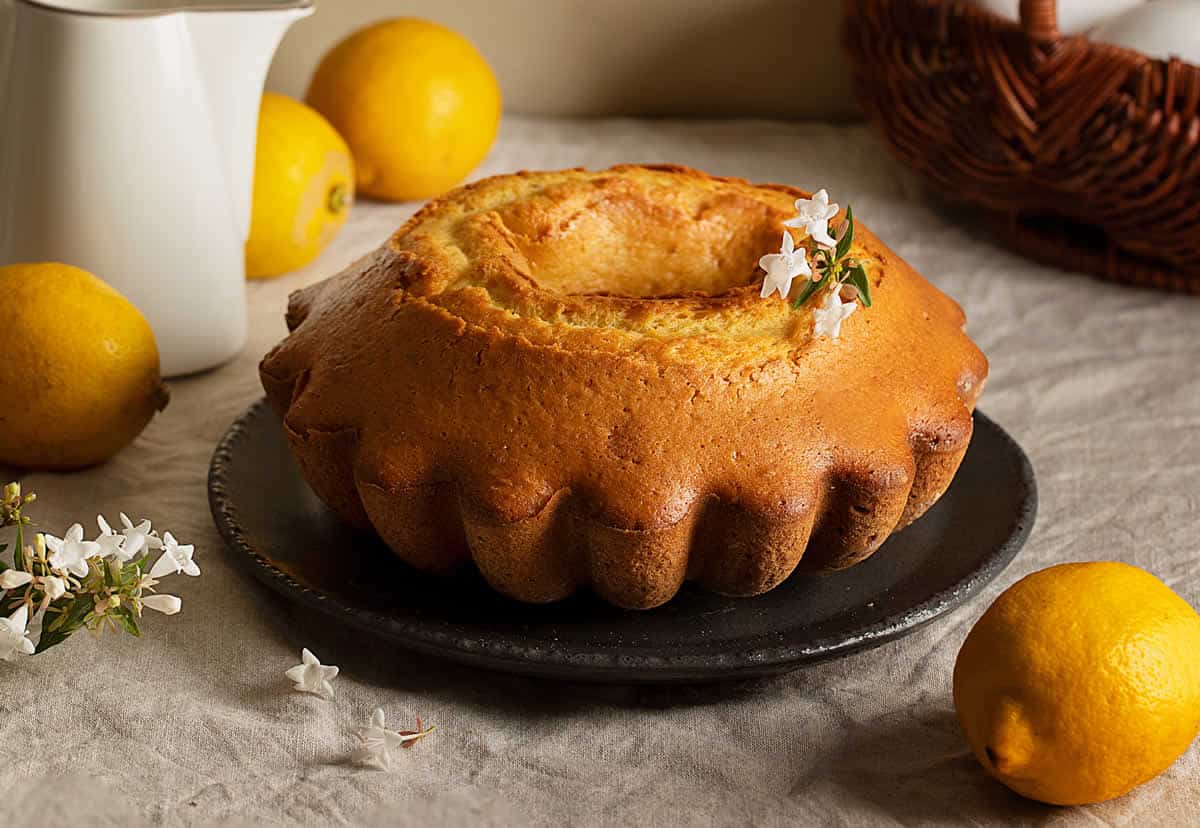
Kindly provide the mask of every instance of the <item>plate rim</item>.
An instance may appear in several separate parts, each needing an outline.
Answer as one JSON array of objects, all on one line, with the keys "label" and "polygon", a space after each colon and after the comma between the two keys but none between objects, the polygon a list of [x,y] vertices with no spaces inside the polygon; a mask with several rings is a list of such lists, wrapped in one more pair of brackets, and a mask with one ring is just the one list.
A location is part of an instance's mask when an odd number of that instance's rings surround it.
[{"label": "plate rim", "polygon": [[235,563],[273,591],[372,635],[383,637],[404,649],[481,668],[568,681],[611,683],[669,683],[728,680],[780,673],[874,648],[914,631],[971,600],[1010,564],[1031,534],[1037,516],[1038,492],[1033,466],[1023,449],[1002,427],[978,409],[973,412],[976,423],[992,430],[1016,460],[1025,495],[1011,521],[1008,537],[965,577],[919,603],[864,628],[854,637],[837,636],[811,640],[802,645],[784,643],[729,653],[632,654],[616,646],[593,646],[584,651],[561,652],[510,633],[497,633],[487,640],[464,641],[445,631],[431,630],[413,619],[386,614],[351,604],[296,580],[249,544],[236,519],[236,509],[227,487],[227,475],[239,444],[245,439],[255,418],[275,415],[264,396],[240,413],[216,444],[207,475],[208,499],[214,522]]}]

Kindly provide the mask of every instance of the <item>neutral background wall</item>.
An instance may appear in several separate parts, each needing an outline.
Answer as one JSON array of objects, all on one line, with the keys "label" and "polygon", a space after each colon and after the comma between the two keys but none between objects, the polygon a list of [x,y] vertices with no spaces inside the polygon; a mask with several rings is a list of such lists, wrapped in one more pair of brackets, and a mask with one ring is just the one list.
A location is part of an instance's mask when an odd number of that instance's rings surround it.
[{"label": "neutral background wall", "polygon": [[851,118],[855,110],[839,42],[840,2],[831,0],[410,0],[317,0],[317,13],[294,26],[280,47],[268,86],[300,97],[323,51],[356,28],[386,17],[420,16],[452,27],[474,41],[499,76],[508,111],[523,113],[590,114],[737,114],[830,119]]}]

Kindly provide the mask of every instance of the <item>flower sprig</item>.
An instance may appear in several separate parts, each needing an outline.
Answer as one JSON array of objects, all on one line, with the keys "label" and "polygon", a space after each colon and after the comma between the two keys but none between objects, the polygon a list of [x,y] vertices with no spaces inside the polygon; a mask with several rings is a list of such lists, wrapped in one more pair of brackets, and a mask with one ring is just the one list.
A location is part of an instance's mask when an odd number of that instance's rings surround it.
[{"label": "flower sprig", "polygon": [[829,202],[827,190],[821,189],[810,199],[796,199],[795,204],[797,216],[784,222],[785,228],[800,228],[814,242],[814,248],[797,247],[789,229],[785,229],[780,252],[763,256],[758,264],[766,273],[761,295],[765,298],[776,292],[785,300],[791,292],[792,280],[798,276],[806,276],[804,285],[792,303],[794,310],[802,307],[814,296],[824,291],[824,299],[814,310],[814,335],[837,339],[841,324],[856,310],[860,301],[864,307],[871,307],[870,283],[865,267],[868,261],[850,255],[855,233],[853,209],[847,206],[846,217],[833,236],[829,231],[829,223],[839,210],[839,204]]},{"label": "flower sprig", "polygon": [[[140,636],[139,621],[145,608],[172,615],[182,608],[179,597],[155,592],[160,579],[173,574],[200,575],[200,569],[193,559],[194,547],[180,544],[168,531],[161,538],[148,520],[135,523],[122,513],[120,530],[115,530],[101,515],[97,519],[100,534],[93,540],[85,540],[83,527],[76,522],[60,537],[37,532],[31,544],[25,545],[25,529],[33,523],[24,510],[37,499],[33,493],[22,494],[20,484],[8,483],[0,495],[0,528],[16,528],[12,565],[0,559],[0,660],[12,660],[18,653],[31,654],[43,652],[83,628],[98,633],[108,629]],[[31,640],[28,625],[41,614],[42,625],[36,644]],[[155,552],[161,553],[151,567],[148,557]]]}]

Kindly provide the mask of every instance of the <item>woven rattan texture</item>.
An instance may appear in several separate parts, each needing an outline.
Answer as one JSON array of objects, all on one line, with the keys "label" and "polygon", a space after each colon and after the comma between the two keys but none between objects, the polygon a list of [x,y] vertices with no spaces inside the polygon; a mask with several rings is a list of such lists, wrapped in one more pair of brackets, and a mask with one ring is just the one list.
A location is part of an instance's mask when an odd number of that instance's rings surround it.
[{"label": "woven rattan texture", "polygon": [[844,39],[853,64],[855,89],[869,117],[881,128],[892,151],[946,197],[979,206],[994,216],[999,234],[1015,248],[1041,261],[1121,282],[1200,294],[1200,67],[1177,60],[1159,61],[1133,51],[1058,33],[1054,0],[1021,0],[1021,23],[1007,21],[964,0],[848,0]]}]

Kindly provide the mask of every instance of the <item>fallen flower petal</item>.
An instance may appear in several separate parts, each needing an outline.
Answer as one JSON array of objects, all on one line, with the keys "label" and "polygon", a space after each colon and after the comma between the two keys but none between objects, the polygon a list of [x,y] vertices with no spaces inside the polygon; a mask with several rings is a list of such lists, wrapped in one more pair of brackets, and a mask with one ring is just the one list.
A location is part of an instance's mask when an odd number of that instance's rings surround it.
[{"label": "fallen flower petal", "polygon": [[322,665],[318,658],[305,647],[302,651],[302,663],[287,670],[284,675],[295,684],[293,690],[314,694],[330,700],[335,696],[331,681],[338,675],[339,667],[331,665]]},{"label": "fallen flower petal", "polygon": [[400,744],[399,735],[386,730],[384,710],[375,707],[369,724],[355,728],[355,734],[361,743],[352,756],[356,763],[383,769],[390,769],[390,747],[394,744]]},{"label": "fallen flower petal", "polygon": [[417,731],[394,731],[387,729],[385,714],[381,707],[374,709],[369,725],[355,727],[355,734],[361,743],[352,756],[356,763],[383,769],[390,769],[391,763],[390,750],[398,746],[408,749],[417,741],[433,731],[434,727],[424,728],[420,719],[417,719]]}]

